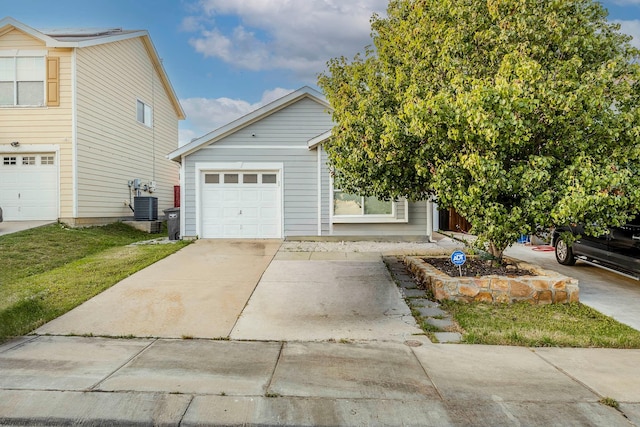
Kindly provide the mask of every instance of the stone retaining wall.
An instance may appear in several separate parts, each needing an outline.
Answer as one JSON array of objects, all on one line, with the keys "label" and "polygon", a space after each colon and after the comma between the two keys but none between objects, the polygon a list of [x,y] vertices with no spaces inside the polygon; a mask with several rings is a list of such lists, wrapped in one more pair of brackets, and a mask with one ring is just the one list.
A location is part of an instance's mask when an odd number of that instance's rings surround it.
[{"label": "stone retaining wall", "polygon": [[535,265],[509,260],[520,268],[530,270],[536,275],[526,276],[501,276],[493,275],[477,277],[452,277],[444,273],[422,259],[424,257],[406,256],[403,261],[408,268],[427,290],[431,291],[437,301],[451,300],[471,302],[475,301],[490,303],[510,303],[520,301],[527,301],[533,304],[568,303],[579,302],[579,288],[577,280],[552,271],[542,269]]}]

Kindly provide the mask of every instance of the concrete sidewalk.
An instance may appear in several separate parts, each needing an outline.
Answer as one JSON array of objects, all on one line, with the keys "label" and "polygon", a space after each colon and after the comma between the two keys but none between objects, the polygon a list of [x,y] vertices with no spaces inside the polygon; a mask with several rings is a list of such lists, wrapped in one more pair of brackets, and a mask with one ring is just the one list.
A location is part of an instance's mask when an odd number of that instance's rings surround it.
[{"label": "concrete sidewalk", "polygon": [[[640,425],[640,351],[634,350],[528,348],[466,345],[438,345],[421,338],[408,343],[378,342],[337,343],[333,342],[265,342],[147,339],[119,339],[41,336],[24,338],[0,346],[0,424],[19,425],[247,425],[347,426],[355,425],[528,426],[621,426]],[[619,411],[598,402],[604,396],[620,401]]]}]

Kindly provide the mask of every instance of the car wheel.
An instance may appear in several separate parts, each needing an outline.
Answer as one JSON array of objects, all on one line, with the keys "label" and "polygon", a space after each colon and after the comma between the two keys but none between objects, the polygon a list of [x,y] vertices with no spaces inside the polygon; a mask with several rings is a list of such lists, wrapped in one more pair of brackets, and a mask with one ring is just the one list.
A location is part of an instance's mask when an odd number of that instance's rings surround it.
[{"label": "car wheel", "polygon": [[563,265],[574,265],[576,262],[572,249],[566,242],[563,238],[559,238],[556,243],[555,250],[555,254],[557,262]]}]

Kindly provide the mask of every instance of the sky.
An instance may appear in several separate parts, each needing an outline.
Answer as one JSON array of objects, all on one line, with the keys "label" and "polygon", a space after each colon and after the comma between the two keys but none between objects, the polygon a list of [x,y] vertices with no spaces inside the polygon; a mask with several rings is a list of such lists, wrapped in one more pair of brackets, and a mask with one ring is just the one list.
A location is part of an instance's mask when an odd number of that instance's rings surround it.
[{"label": "sky", "polygon": [[[371,44],[369,20],[374,13],[384,15],[389,0],[0,0],[0,19],[9,16],[35,29],[82,28],[117,28],[148,31],[187,117],[180,125],[180,145],[189,142],[294,90],[307,86],[317,89],[317,76],[324,71],[329,59],[342,56],[350,58]],[[609,20],[621,24],[622,31],[635,37],[631,43],[640,48],[640,0],[601,0],[602,5],[609,11]]]}]

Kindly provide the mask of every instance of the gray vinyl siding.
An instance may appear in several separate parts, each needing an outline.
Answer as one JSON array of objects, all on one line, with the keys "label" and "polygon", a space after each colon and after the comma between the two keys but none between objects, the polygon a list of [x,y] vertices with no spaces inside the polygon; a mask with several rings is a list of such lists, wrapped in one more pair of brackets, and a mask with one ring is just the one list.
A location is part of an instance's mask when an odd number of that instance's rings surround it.
[{"label": "gray vinyl siding", "polygon": [[197,232],[196,191],[196,163],[232,163],[236,162],[259,163],[283,163],[283,236],[318,235],[318,198],[317,157],[316,150],[308,150],[307,141],[316,136],[329,130],[332,126],[331,118],[324,106],[310,99],[303,98],[298,101],[213,143],[187,156],[185,166],[185,204],[184,208],[185,220],[184,236],[195,236]]},{"label": "gray vinyl siding", "polygon": [[217,149],[200,150],[187,158],[185,184],[187,189],[185,196],[185,236],[196,236],[196,178],[196,163],[231,163],[236,162],[259,163],[283,163],[283,177],[282,181],[284,200],[283,204],[284,230],[284,236],[305,235],[317,235],[317,198],[316,155],[305,148],[282,149],[278,148],[258,149],[232,149],[223,148]]},{"label": "gray vinyl siding", "polygon": [[209,144],[186,156],[184,160],[184,202],[185,227],[183,236],[196,236],[198,231],[196,205],[196,180],[201,178],[196,175],[196,164],[251,163],[275,163],[283,165],[282,189],[283,201],[283,236],[309,236],[322,235],[397,235],[423,236],[427,234],[427,202],[409,203],[407,214],[403,203],[398,203],[396,216],[400,219],[408,218],[408,222],[380,223],[341,223],[331,224],[331,183],[326,152],[321,145],[312,150],[308,150],[308,141],[330,130],[333,124],[325,106],[308,97],[303,97],[279,110],[233,130],[228,134],[219,136]]},{"label": "gray vinyl siding", "polygon": [[322,208],[321,215],[322,226],[321,231],[321,235],[330,235],[331,233],[330,219],[331,199],[330,201],[331,193],[331,179],[328,166],[328,157],[326,152],[320,145],[318,149],[320,153],[322,169],[321,170],[321,204]]},{"label": "gray vinyl siding", "polygon": [[[302,98],[296,102],[235,132],[214,143],[215,148],[221,147],[254,145],[267,146],[277,146],[298,147],[306,150],[308,140],[325,132],[333,127],[331,117],[324,106],[309,98]],[[200,150],[207,150],[206,146]]]}]

